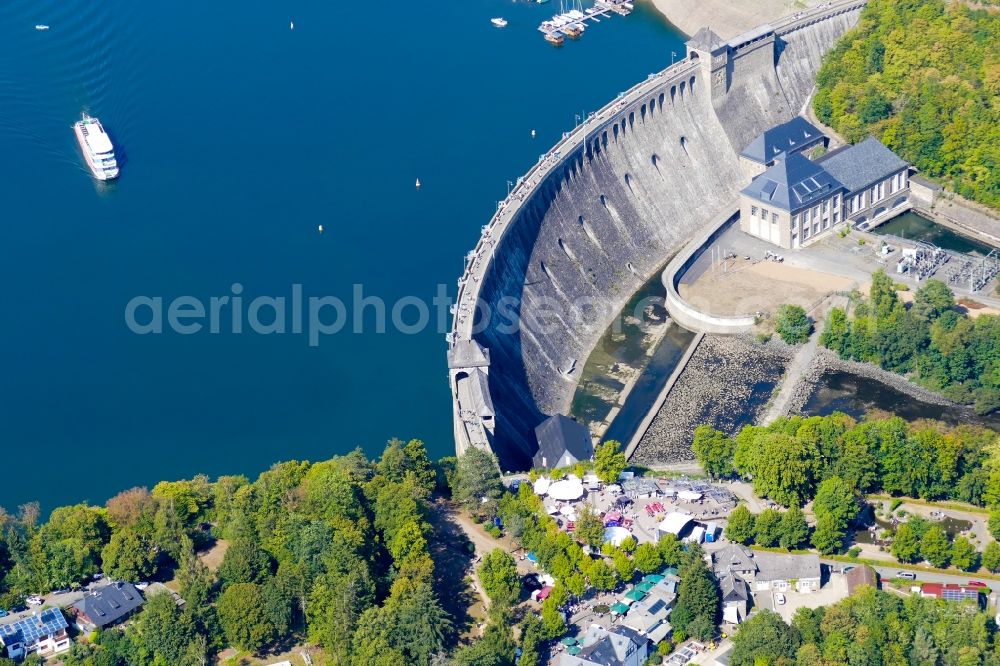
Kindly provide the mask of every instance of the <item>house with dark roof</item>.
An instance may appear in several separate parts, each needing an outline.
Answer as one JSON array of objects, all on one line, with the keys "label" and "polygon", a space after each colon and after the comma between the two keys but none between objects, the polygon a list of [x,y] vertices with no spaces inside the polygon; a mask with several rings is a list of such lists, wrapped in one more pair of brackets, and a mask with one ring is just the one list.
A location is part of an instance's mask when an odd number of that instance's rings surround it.
[{"label": "house with dark roof", "polygon": [[847,191],[844,198],[844,217],[852,223],[864,228],[890,212],[899,209],[907,204],[909,187],[908,179],[909,165],[874,137],[869,137],[860,143],[830,152],[816,161],[820,166],[843,184]]},{"label": "house with dark roof", "polygon": [[[807,246],[822,236],[846,223],[867,228],[905,209],[909,204],[909,165],[873,137],[854,145],[841,148],[810,162],[799,150],[784,151],[772,156],[773,163],[740,192],[740,230],[784,248],[792,249]],[[750,159],[747,155],[765,158],[783,143],[780,138],[769,141],[764,134],[749,145],[740,159]]]},{"label": "house with dark roof", "polygon": [[717,578],[721,580],[725,576],[732,574],[738,575],[745,579],[757,573],[757,566],[754,560],[752,551],[744,546],[737,544],[731,544],[712,553],[712,568]]},{"label": "house with dark roof", "polygon": [[820,166],[796,152],[779,156],[774,164],[751,182],[741,193],[741,205],[740,226],[741,230],[779,246],[789,248],[798,247],[806,241],[841,223],[840,213],[844,186]]},{"label": "house with dark roof", "polygon": [[116,582],[85,593],[83,598],[72,606],[72,611],[76,619],[75,623],[81,631],[88,632],[113,626],[123,622],[138,610],[145,602],[140,592],[131,583]]},{"label": "house with dark roof", "polygon": [[820,590],[821,584],[821,568],[818,554],[787,554],[764,552],[755,552],[754,559],[758,570],[754,577],[755,591],[773,590],[779,592],[783,592],[793,587],[797,592],[804,593]]},{"label": "house with dark roof", "polygon": [[826,135],[803,117],[797,116],[788,121],[764,131],[746,146],[740,154],[740,162],[745,174],[752,178],[774,165],[777,158],[783,154],[802,153],[818,146],[825,146],[829,143]]},{"label": "house with dark roof", "polygon": [[569,466],[581,461],[590,460],[594,454],[593,442],[587,427],[561,414],[548,418],[535,428],[538,449],[532,461],[535,468],[553,469]]},{"label": "house with dark roof", "polygon": [[723,620],[732,624],[738,624],[746,618],[749,611],[750,593],[748,585],[742,577],[735,573],[728,573],[719,579],[721,601],[723,612]]},{"label": "house with dark roof", "polygon": [[607,629],[595,624],[591,626],[587,633],[581,641],[581,650],[577,655],[562,654],[558,662],[558,666],[640,666],[645,663],[649,655],[649,640],[628,627],[617,626]]},{"label": "house with dark roof", "polygon": [[19,660],[36,653],[44,657],[68,650],[72,643],[67,633],[68,623],[59,608],[48,608],[26,618],[0,626],[0,647],[4,648],[9,658]]}]

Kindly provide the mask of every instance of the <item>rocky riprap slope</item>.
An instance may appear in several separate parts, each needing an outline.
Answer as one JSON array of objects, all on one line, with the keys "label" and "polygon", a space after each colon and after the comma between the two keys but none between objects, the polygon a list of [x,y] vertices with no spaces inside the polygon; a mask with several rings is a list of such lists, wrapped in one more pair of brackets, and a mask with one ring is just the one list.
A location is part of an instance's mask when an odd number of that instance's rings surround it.
[{"label": "rocky riprap slope", "polygon": [[691,445],[694,429],[700,424],[709,424],[733,435],[744,425],[756,422],[761,416],[794,351],[779,341],[760,344],[747,335],[739,337],[708,335],[704,339],[676,383],[636,449],[631,461],[642,464],[665,464],[694,459]]}]

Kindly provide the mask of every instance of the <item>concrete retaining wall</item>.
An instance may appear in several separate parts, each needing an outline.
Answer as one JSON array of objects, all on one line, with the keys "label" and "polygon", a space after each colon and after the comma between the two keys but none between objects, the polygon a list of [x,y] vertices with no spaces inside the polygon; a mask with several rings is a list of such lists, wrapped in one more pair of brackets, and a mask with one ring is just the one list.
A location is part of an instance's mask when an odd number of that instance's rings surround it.
[{"label": "concrete retaining wall", "polygon": [[755,315],[721,316],[713,315],[699,311],[680,296],[678,286],[683,275],[695,262],[708,246],[738,221],[738,205],[734,202],[720,214],[668,264],[662,275],[662,280],[666,293],[666,307],[672,318],[684,327],[701,333],[734,334],[749,331],[755,323]]}]

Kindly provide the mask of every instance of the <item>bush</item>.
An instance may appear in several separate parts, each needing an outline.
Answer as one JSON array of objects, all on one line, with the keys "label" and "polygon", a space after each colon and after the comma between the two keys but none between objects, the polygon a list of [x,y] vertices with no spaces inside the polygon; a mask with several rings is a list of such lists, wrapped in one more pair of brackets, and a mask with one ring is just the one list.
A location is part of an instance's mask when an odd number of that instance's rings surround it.
[{"label": "bush", "polygon": [[889,511],[891,515],[895,511],[902,505],[902,500],[898,498],[894,498],[890,503]]},{"label": "bush", "polygon": [[861,551],[860,547],[855,546],[850,548],[847,552],[848,556],[852,558],[856,558],[860,555]]},{"label": "bush", "polygon": [[785,343],[792,344],[803,343],[807,341],[813,329],[812,323],[803,308],[796,305],[784,304],[779,307],[776,320],[776,331]]}]

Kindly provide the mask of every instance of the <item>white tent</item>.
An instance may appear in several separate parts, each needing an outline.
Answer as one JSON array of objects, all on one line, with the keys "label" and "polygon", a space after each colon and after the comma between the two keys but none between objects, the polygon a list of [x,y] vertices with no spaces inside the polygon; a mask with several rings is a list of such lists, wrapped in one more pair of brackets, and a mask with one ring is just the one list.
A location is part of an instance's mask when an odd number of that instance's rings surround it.
[{"label": "white tent", "polygon": [[682,490],[677,493],[677,497],[682,500],[691,502],[701,500],[703,496],[703,494],[699,492],[687,490]]},{"label": "white tent", "polygon": [[692,520],[691,516],[677,512],[671,512],[661,521],[657,527],[659,533],[664,534],[669,533],[678,536]]},{"label": "white tent", "polygon": [[610,542],[615,546],[619,546],[627,538],[631,536],[631,532],[627,529],[622,527],[609,527],[605,529],[604,536],[604,542],[606,543]]},{"label": "white tent", "polygon": [[540,496],[544,495],[548,492],[551,482],[547,477],[540,477],[533,483],[533,489],[535,493]]},{"label": "white tent", "polygon": [[606,487],[607,491],[612,494],[621,494],[622,490],[621,486],[617,484],[611,484]]},{"label": "white tent", "polygon": [[548,495],[555,500],[566,501],[572,501],[580,499],[585,493],[582,483],[578,480],[570,480],[568,479],[555,482],[550,485],[548,489]]},{"label": "white tent", "polygon": [[571,521],[576,521],[576,513],[575,508],[571,505],[567,505],[560,506],[559,513],[561,514]]}]

